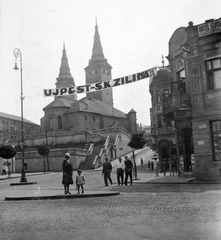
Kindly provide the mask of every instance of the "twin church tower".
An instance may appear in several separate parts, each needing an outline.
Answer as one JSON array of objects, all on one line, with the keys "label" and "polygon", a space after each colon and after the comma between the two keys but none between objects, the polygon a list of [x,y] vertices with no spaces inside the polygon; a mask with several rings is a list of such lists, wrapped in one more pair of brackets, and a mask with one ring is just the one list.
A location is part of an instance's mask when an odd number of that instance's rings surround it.
[{"label": "twin church tower", "polygon": [[[77,95],[61,96],[56,96],[52,102],[44,108],[44,116],[41,120],[41,126],[43,131],[46,127],[49,132],[53,132],[75,130],[85,129],[92,130],[97,130],[107,128],[120,127],[131,133],[135,133],[137,128],[136,119],[136,112],[133,110],[126,114],[113,107],[113,92],[112,87],[101,91],[91,92],[87,93],[85,97],[77,101]],[[96,22],[93,47],[92,51],[92,55],[88,65],[85,69],[86,84],[90,84],[98,82],[103,82],[112,79],[111,72],[112,67],[104,56],[97,24]],[[69,87],[75,86],[74,78],[71,75],[66,52],[65,45],[63,45],[63,50],[59,75],[56,80],[56,88]]]}]

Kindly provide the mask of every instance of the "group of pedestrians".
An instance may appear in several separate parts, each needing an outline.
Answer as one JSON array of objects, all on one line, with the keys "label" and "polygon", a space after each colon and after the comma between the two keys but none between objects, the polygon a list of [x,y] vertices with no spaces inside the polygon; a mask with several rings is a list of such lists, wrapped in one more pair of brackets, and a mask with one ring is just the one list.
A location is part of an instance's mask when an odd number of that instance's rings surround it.
[{"label": "group of pedestrians", "polygon": [[10,168],[10,162],[4,162],[2,166],[2,175],[8,175],[9,178],[11,173]]},{"label": "group of pedestrians", "polygon": [[[133,165],[130,159],[126,156],[125,157],[125,161],[122,161],[122,158],[119,158],[119,162],[117,166],[117,178],[118,186],[122,185],[126,185],[127,187],[128,181],[128,177],[130,181],[130,186],[133,183],[132,172]],[[73,167],[70,161],[71,156],[70,153],[65,153],[65,158],[62,163],[62,168],[63,174],[62,179],[62,183],[64,186],[64,194],[71,194],[69,189],[70,185],[74,184],[73,177]],[[104,179],[105,186],[108,186],[108,181],[112,186],[112,180],[111,175],[112,169],[112,165],[109,161],[107,157],[105,159],[105,163],[103,164],[102,175]],[[77,174],[75,180],[76,187],[78,194],[82,193],[83,194],[84,193],[84,189],[85,179],[81,169],[77,169]]]},{"label": "group of pedestrians", "polygon": [[153,166],[154,172],[156,175],[156,177],[159,177],[159,174],[160,172],[164,174],[165,177],[166,175],[167,170],[169,170],[170,176],[174,176],[175,170],[175,165],[173,161],[169,159],[163,158],[161,166],[161,167],[160,169],[160,164],[157,156],[154,156],[153,159]]},{"label": "group of pedestrians", "polygon": [[[127,187],[128,181],[128,177],[130,180],[130,185],[132,185],[133,181],[132,175],[132,171],[133,165],[130,159],[126,156],[124,157],[126,161],[122,161],[122,158],[120,157],[116,169],[117,167],[117,180],[118,186],[120,186],[126,185]],[[105,162],[103,165],[102,175],[104,176],[104,180],[105,186],[108,186],[108,180],[112,186],[111,172],[112,170],[112,164],[109,162],[107,157],[105,158]],[[124,177],[125,174],[125,179]]]}]

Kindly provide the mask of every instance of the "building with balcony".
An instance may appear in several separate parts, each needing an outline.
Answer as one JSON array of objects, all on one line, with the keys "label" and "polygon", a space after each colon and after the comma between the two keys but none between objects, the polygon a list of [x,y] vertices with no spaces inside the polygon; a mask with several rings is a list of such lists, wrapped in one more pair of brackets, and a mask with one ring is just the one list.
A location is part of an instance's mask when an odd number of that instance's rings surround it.
[{"label": "building with balcony", "polygon": [[[169,42],[169,53],[167,57],[169,64],[169,69],[163,69],[159,70],[156,76],[150,81],[150,91],[152,98],[152,134],[156,142],[157,149],[160,158],[175,155],[177,164],[182,166],[183,174],[193,172],[197,179],[207,180],[216,179],[220,179],[221,175],[221,76],[221,19],[210,19],[199,25],[195,25],[190,21],[188,27],[179,27],[172,35]],[[172,136],[167,139],[164,135],[167,127],[171,127]],[[170,78],[165,75],[162,77],[162,70],[170,72]],[[166,97],[164,93],[165,89],[169,93]],[[161,147],[164,143],[165,147]]]},{"label": "building with balcony", "polygon": [[[172,151],[176,145],[176,140],[174,124],[174,120],[172,104],[172,100],[171,98],[172,94],[171,90],[172,76],[169,67],[163,67],[157,71],[157,75],[150,79],[150,84],[149,88],[151,96],[152,105],[151,114],[151,134],[154,140],[153,146],[158,153],[159,157],[160,165],[161,165],[164,158],[168,159],[168,158],[176,160],[176,156]],[[164,115],[165,107],[166,106],[167,112],[168,113],[166,117]],[[165,100],[167,100],[166,104],[165,104]]]}]

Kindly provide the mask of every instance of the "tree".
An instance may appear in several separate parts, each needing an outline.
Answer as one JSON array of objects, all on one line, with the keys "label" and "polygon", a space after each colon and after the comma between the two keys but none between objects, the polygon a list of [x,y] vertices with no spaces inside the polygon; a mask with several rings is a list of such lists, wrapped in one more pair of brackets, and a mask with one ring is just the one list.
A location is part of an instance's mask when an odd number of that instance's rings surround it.
[{"label": "tree", "polygon": [[143,136],[142,132],[141,134],[139,133],[134,133],[136,134],[132,134],[132,137],[129,143],[128,142],[128,146],[132,148],[133,157],[134,161],[135,173],[135,179],[137,179],[137,170],[135,158],[134,149],[142,149],[146,143],[147,142]]},{"label": "tree", "polygon": [[50,149],[48,145],[42,145],[38,146],[38,150],[37,148],[38,154],[40,154],[42,156],[48,156],[50,152]]},{"label": "tree", "polygon": [[15,149],[15,148],[10,145],[4,145],[0,146],[0,157],[4,158],[5,159],[9,159],[13,158],[16,154],[17,153]]},{"label": "tree", "polygon": [[[47,158],[50,152],[50,147],[48,145],[44,144],[39,146],[38,147],[37,149],[38,153],[39,154],[44,157],[46,156]],[[44,173],[45,171],[45,157],[44,159]],[[49,162],[47,163],[48,167],[47,166],[48,170],[49,172]]]}]

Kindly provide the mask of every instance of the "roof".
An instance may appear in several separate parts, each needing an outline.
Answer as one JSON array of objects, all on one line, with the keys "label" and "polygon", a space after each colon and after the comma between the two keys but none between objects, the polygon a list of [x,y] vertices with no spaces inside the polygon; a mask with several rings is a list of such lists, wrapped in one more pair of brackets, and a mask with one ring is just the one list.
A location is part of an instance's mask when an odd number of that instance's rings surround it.
[{"label": "roof", "polygon": [[[21,121],[21,117],[19,116],[14,115],[6,113],[0,112],[0,117],[16,121]],[[23,122],[31,124],[37,125],[39,125],[27,119],[23,118]]]},{"label": "roof", "polygon": [[43,111],[44,110],[47,108],[63,107],[67,107],[70,108],[73,103],[77,101],[76,100],[72,100],[63,98],[61,97],[57,97],[57,98],[45,107],[44,107]]},{"label": "roof", "polygon": [[149,84],[151,85],[154,81],[154,83],[158,82],[171,81],[172,79],[171,71],[167,68],[163,68],[157,71],[157,75],[153,77]]},{"label": "roof", "polygon": [[72,105],[71,109],[69,109],[67,113],[69,114],[70,113],[82,111],[85,112],[96,113],[101,115],[112,116],[122,118],[127,118],[125,113],[113,107],[112,106],[98,100],[91,98],[90,98],[85,97],[80,100],[76,102]]}]

